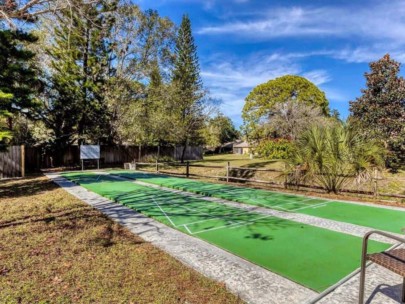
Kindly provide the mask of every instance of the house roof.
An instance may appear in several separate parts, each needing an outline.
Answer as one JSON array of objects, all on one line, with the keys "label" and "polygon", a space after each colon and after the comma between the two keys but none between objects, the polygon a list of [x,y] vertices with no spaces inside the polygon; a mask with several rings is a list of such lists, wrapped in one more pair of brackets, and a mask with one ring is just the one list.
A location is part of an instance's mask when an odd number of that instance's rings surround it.
[{"label": "house roof", "polygon": [[252,146],[248,143],[249,142],[244,141],[233,145],[234,148],[248,148]]}]

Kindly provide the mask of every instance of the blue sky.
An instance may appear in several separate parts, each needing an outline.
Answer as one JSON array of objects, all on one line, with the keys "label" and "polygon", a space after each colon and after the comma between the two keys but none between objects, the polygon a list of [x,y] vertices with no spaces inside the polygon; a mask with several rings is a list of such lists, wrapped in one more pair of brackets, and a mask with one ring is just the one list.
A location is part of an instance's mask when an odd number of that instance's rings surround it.
[{"label": "blue sky", "polygon": [[364,72],[368,71],[368,62],[379,59],[388,52],[396,61],[405,62],[405,1],[398,0],[380,1],[329,1],[313,0],[309,1],[223,0],[137,0],[142,9],[157,9],[162,16],[167,16],[179,25],[184,12],[190,16],[200,61],[202,78],[212,97],[221,100],[221,111],[232,119],[237,127],[242,124],[241,113],[245,98],[256,85],[286,74],[294,74],[304,76],[320,87],[326,94],[332,109],[337,109],[344,119],[349,115],[349,101],[353,100],[361,94],[360,89],[365,86]]}]

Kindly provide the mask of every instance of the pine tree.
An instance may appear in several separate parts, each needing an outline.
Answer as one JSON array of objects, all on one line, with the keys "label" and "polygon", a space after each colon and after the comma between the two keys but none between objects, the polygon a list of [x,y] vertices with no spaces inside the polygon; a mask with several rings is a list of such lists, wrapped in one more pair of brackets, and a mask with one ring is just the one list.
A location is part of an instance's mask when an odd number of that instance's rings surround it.
[{"label": "pine tree", "polygon": [[116,7],[116,1],[99,1],[95,3],[87,4],[80,0],[74,0],[74,4],[67,11],[62,11],[58,25],[55,29],[54,38],[55,42],[48,52],[52,59],[51,65],[53,70],[51,81],[51,90],[53,94],[51,101],[49,127],[54,130],[56,141],[56,147],[59,149],[77,140],[79,144],[85,141],[95,143],[102,141],[107,142],[111,141],[110,134],[109,115],[104,90],[110,76],[114,71],[111,67],[112,57],[111,52],[110,34],[114,21],[110,14]]},{"label": "pine tree", "polygon": [[[38,72],[33,61],[35,54],[27,49],[26,45],[37,42],[37,38],[32,34],[19,31],[3,30],[0,34],[0,91],[5,94],[11,94],[8,99],[3,99],[0,105],[0,111],[5,111],[10,114],[20,113],[30,118],[34,117],[39,104],[36,99],[41,88],[41,83],[38,77]],[[7,123],[7,127],[11,132],[13,128],[13,116],[8,114]]]},{"label": "pine tree", "polygon": [[188,16],[184,15],[179,29],[176,41],[174,69],[172,75],[172,82],[175,87],[176,95],[174,99],[173,111],[175,124],[176,138],[176,143],[183,145],[183,150],[181,160],[183,162],[186,149],[188,145],[201,143],[201,131],[204,126],[203,112],[204,102],[204,93],[200,76],[200,70],[198,61],[197,50],[192,33],[190,20]]},{"label": "pine tree", "polygon": [[1,151],[5,150],[7,142],[8,139],[9,141],[12,137],[11,131],[8,128],[6,123],[10,115],[10,113],[6,110],[8,102],[13,98],[13,94],[7,94],[3,92],[0,89],[0,151]]},{"label": "pine tree", "polygon": [[389,152],[387,160],[387,164],[391,169],[396,170],[405,165],[405,79],[399,76],[400,64],[394,60],[393,61],[388,54],[381,59],[375,62],[370,63],[371,72],[365,73],[367,84],[367,88],[362,90],[363,95],[350,103],[350,110],[353,118],[366,133],[383,141]]}]

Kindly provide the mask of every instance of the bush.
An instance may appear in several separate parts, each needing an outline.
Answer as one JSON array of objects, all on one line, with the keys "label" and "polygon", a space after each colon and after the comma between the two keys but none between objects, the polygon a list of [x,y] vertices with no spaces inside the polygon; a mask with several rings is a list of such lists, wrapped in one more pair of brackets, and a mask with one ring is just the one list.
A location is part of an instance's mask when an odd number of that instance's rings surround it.
[{"label": "bush", "polygon": [[256,151],[259,155],[260,156],[269,159],[285,159],[289,158],[293,150],[293,145],[291,141],[284,139],[276,139],[272,140],[264,140],[260,142],[256,149]]},{"label": "bush", "polygon": [[385,150],[377,140],[366,137],[362,133],[358,128],[353,127],[349,124],[336,123],[329,126],[314,126],[302,133],[296,142],[296,147],[292,156],[287,162],[289,172],[295,183],[308,182],[322,186],[329,192],[337,193],[347,184],[355,179],[359,183],[370,181],[374,169],[383,167]]}]

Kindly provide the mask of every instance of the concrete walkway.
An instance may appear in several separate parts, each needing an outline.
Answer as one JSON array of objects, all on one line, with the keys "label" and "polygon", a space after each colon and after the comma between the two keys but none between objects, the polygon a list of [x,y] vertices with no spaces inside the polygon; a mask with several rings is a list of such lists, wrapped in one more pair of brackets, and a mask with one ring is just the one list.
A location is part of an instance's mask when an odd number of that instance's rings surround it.
[{"label": "concrete walkway", "polygon": [[[68,192],[99,210],[112,219],[171,255],[204,275],[224,283],[230,291],[238,295],[248,303],[313,303],[318,294],[313,291],[205,242],[168,227],[156,221],[119,204],[113,202],[69,181],[55,173],[46,175]],[[157,186],[136,181],[136,183],[165,190],[218,202],[247,210],[264,213],[324,228],[360,236],[371,229],[359,226],[321,219],[310,216],[278,211],[241,204]],[[371,295],[367,303],[385,304],[394,303],[400,303],[400,288],[401,278],[376,265],[370,265],[367,272],[366,296]],[[358,274],[321,299],[316,303],[357,303],[358,283]]]}]

